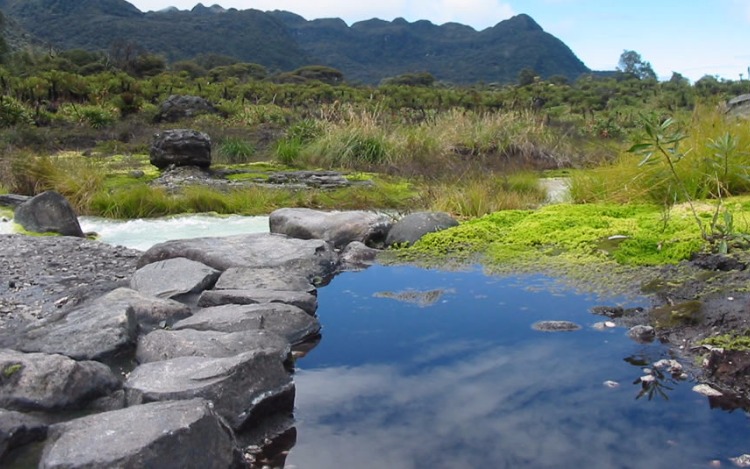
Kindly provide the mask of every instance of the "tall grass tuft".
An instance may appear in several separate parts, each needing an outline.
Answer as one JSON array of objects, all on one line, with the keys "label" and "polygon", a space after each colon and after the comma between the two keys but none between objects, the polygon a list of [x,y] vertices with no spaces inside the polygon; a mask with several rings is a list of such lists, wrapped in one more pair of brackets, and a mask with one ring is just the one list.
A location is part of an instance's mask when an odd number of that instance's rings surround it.
[{"label": "tall grass tuft", "polygon": [[250,162],[256,151],[255,147],[249,142],[240,138],[234,137],[227,137],[219,143],[217,154],[214,159],[214,163],[221,164],[240,164]]}]

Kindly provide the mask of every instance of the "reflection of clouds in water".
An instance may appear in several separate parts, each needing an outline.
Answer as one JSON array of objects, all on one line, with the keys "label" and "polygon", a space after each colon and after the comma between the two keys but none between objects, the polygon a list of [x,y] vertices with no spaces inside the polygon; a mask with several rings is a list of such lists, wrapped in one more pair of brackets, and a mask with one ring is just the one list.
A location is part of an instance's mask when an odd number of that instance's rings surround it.
[{"label": "reflection of clouds in water", "polygon": [[[289,464],[304,468],[350,467],[364,468],[471,467],[671,467],[679,460],[697,462],[687,454],[694,450],[687,440],[678,449],[668,448],[666,441],[680,437],[661,424],[662,407],[639,413],[640,422],[632,422],[633,389],[626,386],[613,390],[600,386],[612,367],[605,361],[577,360],[554,343],[537,344],[520,348],[487,348],[468,359],[450,366],[426,367],[418,374],[405,376],[394,366],[345,367],[298,371],[296,375],[297,393],[299,439],[288,460]],[[461,343],[445,345],[456,350],[475,350],[479,344]],[[701,420],[683,409],[681,419]],[[591,377],[591,382],[580,382],[582,376]]]}]

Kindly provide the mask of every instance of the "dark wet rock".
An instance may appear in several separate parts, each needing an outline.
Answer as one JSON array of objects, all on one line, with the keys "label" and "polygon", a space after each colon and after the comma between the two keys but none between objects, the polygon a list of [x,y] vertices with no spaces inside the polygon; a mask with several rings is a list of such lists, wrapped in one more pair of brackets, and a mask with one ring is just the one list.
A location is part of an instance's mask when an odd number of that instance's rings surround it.
[{"label": "dark wet rock", "polygon": [[232,267],[223,272],[214,287],[215,290],[238,290],[247,288],[252,289],[261,289],[281,291],[293,291],[306,292],[312,294],[316,294],[316,288],[306,276],[295,273],[293,270],[287,271],[283,269],[263,268]]},{"label": "dark wet rock", "polygon": [[327,212],[303,208],[282,208],[271,213],[269,219],[270,233],[276,233],[299,239],[321,239],[333,245],[337,250],[354,241],[359,241],[369,246],[383,246],[386,237],[392,225],[390,218],[384,215],[366,211]]},{"label": "dark wet rock", "polygon": [[188,293],[199,293],[204,290],[212,288],[219,276],[220,272],[204,264],[184,258],[173,258],[145,265],[136,271],[131,279],[131,288],[147,295],[163,298],[175,298]]},{"label": "dark wet rock", "polygon": [[620,306],[596,306],[591,308],[591,312],[594,314],[608,317],[613,318],[618,318],[622,317],[625,313],[625,309]]},{"label": "dark wet rock", "polygon": [[452,227],[457,226],[458,222],[448,214],[443,212],[418,212],[407,215],[394,224],[387,237],[386,242],[386,246],[399,245],[411,245],[426,234],[443,230]]},{"label": "dark wet rock", "polygon": [[148,250],[138,261],[138,266],[141,267],[147,264],[175,257],[184,257],[207,265],[221,271],[234,267],[263,268],[276,268],[292,271],[309,279],[331,277],[338,267],[338,256],[329,244],[321,240],[305,240],[290,238],[282,235],[265,233],[255,233],[217,238],[199,238],[183,240],[175,240],[157,244]]},{"label": "dark wet rock", "polygon": [[186,95],[171,95],[161,104],[155,118],[155,122],[176,122],[182,119],[190,118],[205,114],[215,114],[219,112],[211,103],[202,97]]},{"label": "dark wet rock", "polygon": [[14,208],[28,201],[33,197],[15,194],[0,194],[0,206],[10,207]]},{"label": "dark wet rock", "polygon": [[253,350],[265,350],[276,354],[281,362],[288,360],[290,352],[290,345],[288,341],[275,333],[265,330],[250,330],[231,333],[185,329],[181,330],[157,330],[139,338],[136,351],[136,358],[139,363],[145,363],[170,359],[183,356],[194,356],[218,358],[229,357]]},{"label": "dark wet rock", "polygon": [[264,350],[257,350],[226,358],[182,357],[140,365],[131,372],[124,385],[130,404],[201,397],[212,401],[218,414],[225,418],[233,429],[240,429],[248,425],[257,424],[265,416],[276,413],[291,414],[294,403],[294,385],[277,353]]},{"label": "dark wet rock", "polygon": [[575,323],[567,321],[540,321],[533,324],[532,327],[535,330],[545,332],[563,332],[576,331],[581,329],[581,326]]},{"label": "dark wet rock", "polygon": [[47,424],[38,418],[19,412],[4,409],[0,409],[0,462],[7,452],[13,449],[35,441],[40,441],[45,439],[47,434]]},{"label": "dark wet rock", "polygon": [[191,399],[146,404],[84,417],[52,426],[38,467],[46,469],[83,468],[225,468],[237,467],[239,453],[233,433],[212,408],[212,403],[203,399]]},{"label": "dark wet rock", "polygon": [[747,267],[746,263],[742,262],[735,258],[727,255],[702,253],[700,253],[693,256],[691,260],[691,264],[699,268],[704,270],[728,272],[734,270],[742,271]]},{"label": "dark wet rock", "polygon": [[369,247],[359,241],[355,241],[348,244],[341,253],[341,270],[358,270],[369,266],[375,263],[377,256],[381,251],[377,249]]},{"label": "dark wet rock", "polygon": [[245,289],[243,290],[208,290],[203,292],[200,296],[198,302],[198,306],[205,307],[218,306],[232,304],[246,305],[247,304],[256,304],[279,303],[293,305],[303,310],[309,314],[314,315],[317,309],[317,296],[308,293],[299,291],[279,291],[259,289]]},{"label": "dark wet rock", "polygon": [[56,233],[66,236],[85,237],[81,228],[75,211],[65,197],[55,191],[46,191],[17,206],[14,212],[14,221],[19,224],[27,231],[39,233]]},{"label": "dark wet rock", "polygon": [[122,301],[118,293],[111,293],[66,313],[57,315],[38,322],[25,329],[17,347],[21,351],[32,352],[57,353],[81,360],[100,360],[119,355],[129,349],[134,345],[138,325],[134,308],[126,301]]},{"label": "dark wet rock", "polygon": [[150,150],[150,163],[160,169],[164,169],[172,165],[177,166],[195,166],[201,168],[208,168],[211,164],[211,140],[207,134],[189,129],[175,129],[165,131],[155,134]]},{"label": "dark wet rock", "polygon": [[36,410],[56,410],[82,407],[91,400],[106,394],[119,387],[119,381],[107,366],[94,361],[76,361],[64,356],[38,353],[23,353],[6,349],[0,349],[0,408],[23,411]]},{"label": "dark wet rock", "polygon": [[655,341],[656,334],[655,330],[652,326],[642,325],[636,325],[628,330],[627,335],[633,340],[640,343],[649,343]]},{"label": "dark wet rock", "polygon": [[119,389],[105,396],[99,398],[92,401],[86,406],[86,410],[90,412],[105,412],[122,409],[127,407],[127,403],[124,389]]},{"label": "dark wet rock", "polygon": [[295,306],[278,303],[243,305],[229,305],[200,309],[192,316],[175,324],[173,330],[191,329],[207,331],[234,332],[252,330],[265,330],[273,332],[284,338],[293,345],[299,344],[316,336],[320,330],[320,325],[317,319]]},{"label": "dark wet rock", "polygon": [[672,302],[665,305],[653,308],[650,312],[651,317],[655,325],[660,328],[667,328],[683,326],[694,326],[703,322],[705,315],[702,302],[698,300],[690,300],[678,303]]},{"label": "dark wet rock", "polygon": [[344,177],[342,173],[333,171],[292,171],[288,172],[280,172],[269,174],[267,181],[269,184],[300,185],[306,187],[310,187],[326,189],[333,189],[351,186],[352,184],[349,180]]}]

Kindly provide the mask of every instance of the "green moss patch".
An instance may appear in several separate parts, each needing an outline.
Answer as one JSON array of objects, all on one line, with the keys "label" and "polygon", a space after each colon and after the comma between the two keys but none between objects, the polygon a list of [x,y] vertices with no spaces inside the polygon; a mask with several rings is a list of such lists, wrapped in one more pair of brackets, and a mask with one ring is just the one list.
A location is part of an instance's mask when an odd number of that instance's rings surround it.
[{"label": "green moss patch", "polygon": [[750,335],[748,335],[746,330],[745,334],[740,334],[730,333],[707,338],[700,342],[701,345],[709,345],[715,347],[723,348],[724,350],[735,351],[750,351]]},{"label": "green moss patch", "polygon": [[651,312],[652,320],[656,327],[661,328],[668,328],[677,327],[683,325],[697,325],[701,323],[705,316],[703,312],[702,303],[694,300],[655,308]]}]

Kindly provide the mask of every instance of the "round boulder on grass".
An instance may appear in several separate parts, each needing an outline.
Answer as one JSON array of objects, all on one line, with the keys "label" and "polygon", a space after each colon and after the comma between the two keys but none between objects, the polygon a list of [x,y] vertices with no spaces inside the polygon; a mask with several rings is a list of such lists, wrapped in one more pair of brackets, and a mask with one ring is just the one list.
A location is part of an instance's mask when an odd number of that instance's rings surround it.
[{"label": "round boulder on grass", "polygon": [[150,149],[150,163],[160,169],[164,169],[172,165],[177,166],[196,166],[202,168],[208,168],[211,164],[211,140],[207,134],[189,129],[175,129],[161,132],[156,134]]}]

